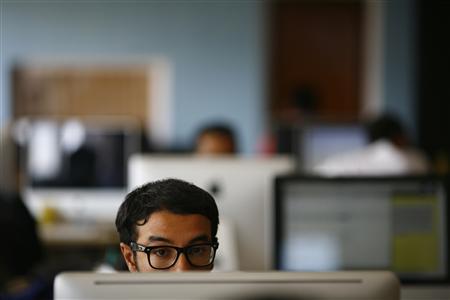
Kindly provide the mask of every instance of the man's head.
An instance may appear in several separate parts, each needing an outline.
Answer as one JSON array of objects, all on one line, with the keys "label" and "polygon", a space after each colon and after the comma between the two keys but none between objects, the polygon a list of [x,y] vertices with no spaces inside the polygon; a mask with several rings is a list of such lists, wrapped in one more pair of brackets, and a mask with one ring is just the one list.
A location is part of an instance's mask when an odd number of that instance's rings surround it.
[{"label": "man's head", "polygon": [[384,114],[369,123],[367,127],[368,135],[370,142],[374,142],[383,139],[390,141],[394,145],[400,148],[407,146],[408,142],[407,135],[399,119],[393,115],[389,114]]},{"label": "man's head", "polygon": [[232,129],[229,126],[220,124],[216,124],[212,125],[206,126],[199,131],[196,137],[195,146],[195,152],[201,154],[234,154],[236,151],[236,143],[234,133]]},{"label": "man's head", "polygon": [[212,270],[215,251],[217,247],[218,211],[215,201],[209,193],[192,184],[176,179],[167,179],[162,181],[151,182],[136,189],[129,193],[120,207],[116,219],[116,226],[120,239],[120,247],[124,258],[130,271],[153,271],[159,269],[165,269],[171,271],[204,270]]}]

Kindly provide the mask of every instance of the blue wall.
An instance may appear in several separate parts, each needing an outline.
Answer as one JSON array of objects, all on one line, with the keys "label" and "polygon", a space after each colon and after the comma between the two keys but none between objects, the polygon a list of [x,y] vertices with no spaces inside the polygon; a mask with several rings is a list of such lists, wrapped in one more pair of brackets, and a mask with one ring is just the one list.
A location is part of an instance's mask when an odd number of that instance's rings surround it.
[{"label": "blue wall", "polygon": [[404,123],[406,128],[413,138],[417,138],[417,118],[416,114],[417,86],[417,61],[416,32],[417,20],[414,0],[385,1],[384,44],[384,72],[383,76],[384,86],[384,110],[395,113]]},{"label": "blue wall", "polygon": [[263,1],[170,1],[128,2],[116,1],[108,3],[82,1],[50,2],[13,2],[2,2],[2,26],[1,65],[2,83],[0,116],[2,126],[11,117],[11,101],[9,75],[13,63],[32,57],[71,56],[77,57],[90,56],[125,57],[163,55],[173,64],[174,70],[173,100],[174,104],[174,137],[182,145],[187,145],[197,128],[204,122],[217,119],[231,121],[238,131],[241,150],[245,153],[252,153],[263,130],[265,93],[265,5]]},{"label": "blue wall", "polygon": [[[10,119],[11,104],[9,72],[13,63],[32,57],[71,56],[77,57],[90,56],[125,57],[162,55],[168,58],[174,66],[174,88],[173,92],[174,110],[174,135],[176,142],[186,146],[201,123],[217,119],[231,121],[238,131],[241,148],[245,154],[254,152],[257,141],[264,129],[265,108],[266,32],[266,7],[263,1],[143,1],[91,3],[86,1],[44,2],[37,3],[8,1],[1,3],[2,14],[1,23],[1,95],[0,125]],[[412,134],[416,134],[415,79],[415,0],[385,1],[384,56],[384,109],[397,113]]]}]

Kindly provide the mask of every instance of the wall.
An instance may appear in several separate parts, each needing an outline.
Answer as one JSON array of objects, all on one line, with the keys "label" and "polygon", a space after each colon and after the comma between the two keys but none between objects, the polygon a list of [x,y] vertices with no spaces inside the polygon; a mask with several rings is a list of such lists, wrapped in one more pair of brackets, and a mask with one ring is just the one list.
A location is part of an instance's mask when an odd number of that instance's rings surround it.
[{"label": "wall", "polygon": [[113,58],[163,56],[170,61],[173,68],[173,139],[183,146],[187,145],[200,125],[205,122],[217,119],[231,121],[238,131],[243,153],[252,153],[255,149],[257,141],[263,131],[265,75],[265,39],[265,4],[261,1],[197,1],[193,2],[177,1],[131,1],[91,2],[83,1],[33,2],[1,1],[1,107],[0,116],[2,127],[11,117],[11,94],[9,73],[13,64],[24,59],[44,57],[108,57]]},{"label": "wall", "polygon": [[[252,153],[264,128],[266,49],[265,33],[266,29],[265,6],[264,1],[205,1],[187,2],[181,1],[153,2],[135,1],[128,2],[112,1],[108,3],[82,1],[77,3],[73,1],[47,2],[18,2],[1,0],[1,54],[0,79],[1,89],[0,122],[2,126],[10,119],[11,103],[9,72],[13,63],[32,57],[72,56],[79,57],[138,57],[165,56],[174,68],[173,103],[173,139],[186,146],[202,122],[217,119],[228,120],[236,125],[240,135],[239,139],[244,153]],[[415,0],[384,1],[384,27],[383,48],[384,58],[382,78],[382,108],[397,113],[415,137],[417,129],[415,96]]]},{"label": "wall", "polygon": [[384,90],[384,101],[383,109],[397,114],[414,139],[417,137],[417,116],[416,112],[417,88],[417,57],[416,34],[417,19],[415,9],[416,1],[412,0],[397,0],[393,1],[384,1],[384,59],[383,66],[384,70],[382,75]]}]

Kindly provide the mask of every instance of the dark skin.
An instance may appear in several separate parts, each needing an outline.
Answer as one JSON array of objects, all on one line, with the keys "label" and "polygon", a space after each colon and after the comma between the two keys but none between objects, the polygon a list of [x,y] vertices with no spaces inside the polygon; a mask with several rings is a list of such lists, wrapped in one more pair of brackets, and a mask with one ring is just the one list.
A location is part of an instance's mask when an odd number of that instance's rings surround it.
[{"label": "dark skin", "polygon": [[[212,241],[211,230],[211,223],[207,217],[197,214],[181,215],[164,210],[151,214],[146,224],[137,227],[137,243],[146,246],[169,246],[184,247],[201,243]],[[121,251],[130,272],[150,272],[157,271],[150,266],[146,254],[142,252],[137,252],[135,256],[129,245],[120,242]],[[174,266],[166,270],[176,272],[201,270],[208,271],[212,269],[213,265],[201,268],[191,266],[187,260],[184,254],[181,254]]]},{"label": "dark skin", "polygon": [[234,154],[234,145],[232,139],[228,136],[221,133],[209,132],[211,133],[205,133],[200,136],[197,141],[196,152],[200,154],[210,154],[214,155],[221,154]]}]

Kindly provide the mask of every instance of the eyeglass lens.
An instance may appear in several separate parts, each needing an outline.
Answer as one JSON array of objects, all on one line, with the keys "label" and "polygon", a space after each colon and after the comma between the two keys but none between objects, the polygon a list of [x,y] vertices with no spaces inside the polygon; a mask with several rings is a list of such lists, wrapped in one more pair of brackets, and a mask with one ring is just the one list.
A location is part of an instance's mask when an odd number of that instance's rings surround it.
[{"label": "eyeglass lens", "polygon": [[[153,248],[149,253],[149,258],[151,266],[155,268],[167,268],[171,266],[176,262],[178,255],[177,249],[172,247],[164,246]],[[210,245],[193,245],[185,248],[185,254],[188,260],[192,265],[200,267],[208,265],[212,262],[214,255],[214,248]]]}]

